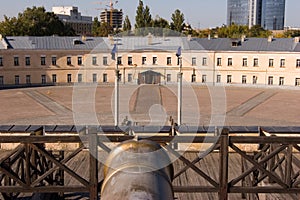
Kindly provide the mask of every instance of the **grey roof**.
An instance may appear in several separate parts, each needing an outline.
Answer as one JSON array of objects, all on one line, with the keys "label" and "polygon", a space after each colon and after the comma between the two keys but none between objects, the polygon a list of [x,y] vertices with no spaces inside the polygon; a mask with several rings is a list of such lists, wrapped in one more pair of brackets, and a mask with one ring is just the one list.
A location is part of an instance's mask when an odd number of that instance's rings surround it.
[{"label": "grey roof", "polygon": [[[214,38],[210,39],[206,38],[193,38],[189,40],[185,37],[152,37],[150,46],[148,43],[149,41],[147,36],[143,37],[121,37],[112,41],[118,44],[118,51],[158,50],[159,51],[176,51],[180,45],[184,51],[194,50],[199,51],[203,50],[220,51],[267,51],[290,52],[300,52],[300,43],[295,43],[293,38],[277,38],[272,40],[272,42],[268,42],[268,38],[246,38],[244,42],[241,42],[240,39],[220,38]],[[43,37],[25,36],[20,37],[8,37],[4,39],[8,42],[10,48],[15,49],[28,49],[37,50],[41,49],[52,50],[82,50],[109,51],[113,48],[110,39],[106,37],[87,37],[85,41],[80,37],[70,37],[48,36]],[[237,42],[240,44],[235,47],[231,46],[233,41]],[[0,43],[0,49],[4,48],[3,44]],[[74,44],[75,39],[80,44]]]}]

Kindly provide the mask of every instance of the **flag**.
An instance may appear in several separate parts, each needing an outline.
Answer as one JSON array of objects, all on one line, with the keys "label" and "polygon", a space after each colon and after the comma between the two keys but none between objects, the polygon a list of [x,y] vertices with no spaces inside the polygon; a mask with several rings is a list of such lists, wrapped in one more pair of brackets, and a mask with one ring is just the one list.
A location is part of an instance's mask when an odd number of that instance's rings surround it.
[{"label": "flag", "polygon": [[111,52],[111,56],[112,60],[115,60],[115,55],[117,51],[117,47],[115,43],[114,46]]},{"label": "flag", "polygon": [[178,57],[181,56],[181,47],[179,47],[176,53],[177,58]]}]

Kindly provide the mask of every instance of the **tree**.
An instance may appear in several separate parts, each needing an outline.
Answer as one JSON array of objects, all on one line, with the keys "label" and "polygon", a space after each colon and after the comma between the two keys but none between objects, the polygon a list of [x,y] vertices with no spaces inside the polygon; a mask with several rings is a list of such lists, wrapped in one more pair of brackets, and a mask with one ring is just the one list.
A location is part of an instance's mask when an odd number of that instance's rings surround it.
[{"label": "tree", "polygon": [[92,25],[92,35],[97,36],[98,35],[98,31],[100,27],[101,24],[99,20],[98,21],[98,17],[95,17]]},{"label": "tree", "polygon": [[123,31],[126,32],[127,30],[127,32],[131,31],[131,23],[129,19],[128,15],[126,15],[123,25]]},{"label": "tree", "polygon": [[249,31],[249,37],[268,37],[268,36],[272,35],[272,32],[264,29],[259,25],[254,25],[256,26],[252,26]]},{"label": "tree", "polygon": [[174,13],[173,13],[171,18],[172,20],[171,25],[171,29],[173,30],[181,33],[184,27],[184,14],[178,9],[176,9]]},{"label": "tree", "polygon": [[152,19],[151,25],[152,23],[152,27],[167,28],[169,28],[169,22],[166,20],[158,16],[156,16],[156,17],[153,21]]},{"label": "tree", "polygon": [[141,0],[139,0],[139,4],[136,11],[136,15],[135,19],[136,21],[135,25],[135,29],[142,28],[146,27],[145,26],[144,15],[144,8],[143,1]]},{"label": "tree", "polygon": [[12,18],[4,17],[5,18],[3,22],[0,22],[0,32],[6,35],[19,36],[29,35],[27,36],[35,36],[58,35],[75,35],[74,30],[69,27],[64,25],[53,12],[46,12],[44,7],[34,7],[26,9],[23,13],[19,13],[17,18],[15,17]]},{"label": "tree", "polygon": [[111,27],[109,23],[105,22],[100,23],[100,21],[98,24],[97,20],[99,19],[94,19],[94,22],[95,26],[93,26],[93,34],[94,36],[107,37],[108,35],[113,33],[113,28]]},{"label": "tree", "polygon": [[136,15],[135,20],[136,20],[135,27],[137,36],[138,35],[144,35],[148,34],[148,29],[145,27],[151,27],[152,18],[150,13],[150,9],[147,5],[145,8],[142,0],[139,0],[139,4],[136,11]]}]

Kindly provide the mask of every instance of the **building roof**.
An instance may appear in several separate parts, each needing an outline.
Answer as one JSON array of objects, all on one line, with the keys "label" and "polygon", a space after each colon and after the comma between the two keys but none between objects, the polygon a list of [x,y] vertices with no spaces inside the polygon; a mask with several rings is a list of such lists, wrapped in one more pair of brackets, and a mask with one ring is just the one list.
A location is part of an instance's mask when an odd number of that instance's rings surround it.
[{"label": "building roof", "polygon": [[110,51],[113,47],[112,43],[118,43],[118,51],[137,51],[144,50],[167,51],[176,51],[180,45],[183,51],[244,51],[267,52],[269,51],[274,52],[300,52],[300,42],[295,42],[295,38],[278,38],[274,39],[270,42],[267,38],[246,38],[243,42],[239,39],[221,38],[214,38],[210,39],[206,38],[195,38],[189,39],[186,37],[151,37],[147,36],[143,37],[122,37],[112,40],[111,38],[103,37],[88,37],[84,38],[76,36],[72,37],[46,36],[42,37],[30,36],[10,36],[2,38],[0,45],[0,49],[6,49],[5,45],[10,49],[17,49],[24,50],[22,49],[41,50],[81,50]]}]

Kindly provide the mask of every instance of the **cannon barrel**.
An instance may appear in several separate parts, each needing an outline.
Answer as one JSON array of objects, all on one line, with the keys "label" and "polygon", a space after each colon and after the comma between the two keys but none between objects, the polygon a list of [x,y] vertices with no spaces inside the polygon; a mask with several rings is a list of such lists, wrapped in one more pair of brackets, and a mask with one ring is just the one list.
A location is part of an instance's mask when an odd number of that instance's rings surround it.
[{"label": "cannon barrel", "polygon": [[118,200],[147,199],[151,200],[168,199],[174,199],[174,194],[172,186],[173,172],[173,167],[169,157],[165,150],[157,143],[147,140],[142,140],[138,141],[130,140],[131,141],[126,141],[120,144],[110,152],[104,166],[103,173],[104,171],[104,179],[101,190],[101,200],[112,200],[110,199]]}]

